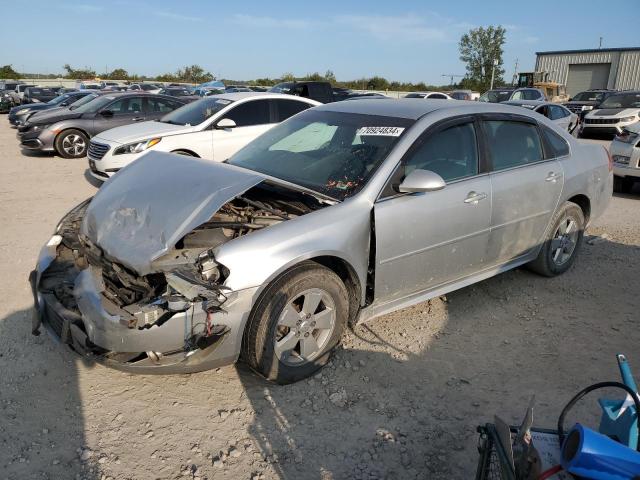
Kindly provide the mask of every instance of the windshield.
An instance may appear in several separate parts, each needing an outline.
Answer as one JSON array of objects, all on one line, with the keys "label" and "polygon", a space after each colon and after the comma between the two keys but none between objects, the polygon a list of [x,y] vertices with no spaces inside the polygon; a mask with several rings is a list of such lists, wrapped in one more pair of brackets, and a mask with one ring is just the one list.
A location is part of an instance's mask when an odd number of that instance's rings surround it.
[{"label": "windshield", "polygon": [[70,109],[74,110],[81,106],[86,104],[98,97],[100,95],[94,94],[90,94],[80,98],[80,99],[74,102],[70,105]]},{"label": "windshield", "polygon": [[200,124],[233,102],[231,100],[218,98],[204,98],[190,103],[171,112],[161,118],[160,121],[164,123],[187,126],[191,126]]},{"label": "windshield", "polygon": [[615,94],[610,96],[605,100],[601,103],[599,108],[603,109],[612,108],[612,109],[619,108],[640,108],[640,92],[635,92],[633,93],[625,93]]},{"label": "windshield", "polygon": [[74,110],[78,113],[94,113],[98,111],[115,99],[117,97],[110,95],[105,95],[101,96],[97,96],[94,101],[89,101],[84,103],[79,106],[75,105],[79,102],[74,103]]},{"label": "windshield", "polygon": [[59,104],[63,102],[71,97],[71,95],[67,94],[63,94],[54,98],[47,102],[47,104],[51,105],[55,105]]},{"label": "windshield", "polygon": [[293,84],[288,82],[284,83],[281,83],[274,86],[269,89],[268,91],[274,93],[290,93],[292,89]]},{"label": "windshield", "polygon": [[581,92],[574,96],[572,100],[575,101],[601,101],[603,97],[603,92],[591,92],[585,91],[587,92]]},{"label": "windshield", "polygon": [[387,156],[405,130],[413,124],[411,120],[393,117],[321,111],[306,111],[275,127],[253,141],[229,159],[228,163],[278,178],[307,188],[338,200],[344,200],[361,190]]},{"label": "windshield", "polygon": [[146,84],[140,84],[140,88],[145,91],[147,91],[154,90],[158,88],[156,85]]},{"label": "windshield", "polygon": [[512,91],[508,90],[507,91],[501,90],[491,90],[486,92],[480,96],[479,101],[486,102],[495,103],[499,103],[510,99]]}]

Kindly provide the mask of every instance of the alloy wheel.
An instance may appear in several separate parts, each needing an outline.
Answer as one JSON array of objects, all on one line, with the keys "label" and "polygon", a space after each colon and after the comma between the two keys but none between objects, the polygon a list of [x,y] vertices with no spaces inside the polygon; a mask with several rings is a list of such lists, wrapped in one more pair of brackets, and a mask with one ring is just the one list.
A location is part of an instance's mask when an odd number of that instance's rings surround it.
[{"label": "alloy wheel", "polygon": [[559,266],[567,262],[571,257],[576,247],[579,235],[578,220],[571,216],[566,216],[560,223],[557,228],[551,241],[550,253],[552,261]]},{"label": "alloy wheel", "polygon": [[291,366],[299,366],[305,363],[312,361],[322,353],[332,335],[336,322],[336,311],[334,302],[327,292],[318,288],[312,288],[302,292],[287,304],[281,313],[277,323],[274,349],[277,357],[282,362]]},{"label": "alloy wheel", "polygon": [[84,139],[79,135],[75,134],[69,134],[63,139],[62,143],[62,147],[65,152],[66,153],[71,156],[77,156],[83,153],[86,148],[86,143]]}]

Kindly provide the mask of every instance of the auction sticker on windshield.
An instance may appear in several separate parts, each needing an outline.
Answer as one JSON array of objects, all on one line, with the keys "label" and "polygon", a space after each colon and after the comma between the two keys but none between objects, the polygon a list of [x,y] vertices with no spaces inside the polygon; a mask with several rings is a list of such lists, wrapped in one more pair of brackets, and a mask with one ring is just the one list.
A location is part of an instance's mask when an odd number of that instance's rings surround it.
[{"label": "auction sticker on windshield", "polygon": [[390,136],[397,137],[401,135],[404,130],[404,127],[388,127],[390,126],[382,127],[362,127],[358,129],[357,134],[359,136]]}]

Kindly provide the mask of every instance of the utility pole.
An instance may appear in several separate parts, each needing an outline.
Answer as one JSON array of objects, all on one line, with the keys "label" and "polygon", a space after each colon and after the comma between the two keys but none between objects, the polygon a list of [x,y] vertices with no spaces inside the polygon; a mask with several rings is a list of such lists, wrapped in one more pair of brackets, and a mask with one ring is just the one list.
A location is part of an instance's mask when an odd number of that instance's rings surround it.
[{"label": "utility pole", "polygon": [[599,49],[603,48],[602,47],[602,44],[603,38],[601,35],[599,38]]},{"label": "utility pole", "polygon": [[514,73],[512,79],[512,85],[515,85],[517,76],[518,66],[519,61],[516,57],[514,69]]},{"label": "utility pole", "polygon": [[443,74],[440,76],[450,78],[450,85],[453,85],[454,81],[454,77],[461,78],[465,77],[463,76],[465,75],[451,74]]},{"label": "utility pole", "polygon": [[493,61],[491,78],[490,89],[491,91],[493,88],[494,82],[495,68],[498,64],[499,63],[497,59],[494,59]]}]

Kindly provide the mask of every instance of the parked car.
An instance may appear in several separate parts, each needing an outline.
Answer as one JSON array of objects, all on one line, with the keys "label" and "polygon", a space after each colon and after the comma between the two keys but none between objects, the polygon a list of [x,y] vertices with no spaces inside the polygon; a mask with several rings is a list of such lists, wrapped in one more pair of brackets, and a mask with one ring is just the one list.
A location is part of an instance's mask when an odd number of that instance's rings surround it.
[{"label": "parked car", "polygon": [[594,109],[597,109],[600,104],[609,96],[618,92],[614,90],[597,89],[580,92],[562,104],[567,108],[580,117],[580,121],[582,121],[587,112]]},{"label": "parked car", "polygon": [[258,92],[267,92],[268,88],[268,87],[252,85],[248,86],[248,87],[251,91]]},{"label": "parked car", "polygon": [[550,102],[523,100],[512,100],[502,103],[506,104],[518,106],[534,111],[548,118],[560,128],[567,131],[572,132],[579,125],[579,119],[577,115],[561,105]]},{"label": "parked car", "polygon": [[169,112],[181,107],[185,103],[178,98],[137,92],[126,92],[101,95],[76,109],[41,113],[32,117],[19,127],[18,135],[21,141],[21,147],[29,150],[52,151],[65,158],[77,158],[85,156],[89,141],[91,137],[105,130],[118,126],[160,118]]},{"label": "parked car", "polygon": [[634,183],[640,181],[640,121],[623,128],[622,132],[614,137],[609,149],[613,162],[614,181],[613,188],[615,192],[628,193],[632,190]]},{"label": "parked car", "polygon": [[320,103],[304,98],[293,98],[287,95],[252,92],[240,92],[205,98],[169,113],[157,121],[124,126],[102,132],[91,140],[88,151],[89,166],[93,176],[100,180],[105,180],[149,150],[172,152],[218,161],[224,161],[249,142],[279,123],[302,111]]},{"label": "parked car", "polygon": [[601,134],[620,134],[627,127],[639,121],[640,121],[640,91],[623,91],[609,96],[599,105],[598,109],[589,111],[585,116],[581,131],[581,135]]},{"label": "parked car", "polygon": [[4,80],[0,81],[0,92],[9,91],[14,91],[18,84],[25,83],[20,81]]},{"label": "parked car", "polygon": [[74,91],[60,95],[45,103],[37,103],[13,107],[9,113],[8,119],[11,125],[16,126],[23,124],[29,117],[38,112],[71,106],[72,104],[92,93],[87,90],[82,91]]},{"label": "parked car", "polygon": [[137,83],[129,85],[128,90],[131,91],[145,92],[155,94],[159,93],[163,87],[154,84],[146,83]]},{"label": "parked car", "polygon": [[29,87],[25,89],[22,102],[24,106],[33,103],[44,103],[49,101],[57,97],[58,95],[56,90],[52,88],[42,87]]},{"label": "parked car", "polygon": [[479,100],[480,94],[471,90],[455,90],[448,93],[453,98],[457,100],[461,100],[474,101]]},{"label": "parked car", "polygon": [[225,92],[228,93],[249,92],[253,91],[249,88],[249,87],[241,85],[227,85],[225,88]]},{"label": "parked car", "polygon": [[329,103],[335,101],[333,90],[329,82],[321,81],[295,81],[291,82],[283,82],[271,87],[268,91],[272,93],[278,93],[294,95],[315,100],[321,103]]},{"label": "parked car", "polygon": [[202,97],[194,94],[190,89],[183,87],[167,87],[160,90],[159,94],[166,95],[174,97],[179,97],[183,100],[189,102],[198,100]]},{"label": "parked car", "polygon": [[544,93],[542,90],[535,88],[519,88],[515,89],[511,87],[506,87],[504,88],[490,90],[480,96],[479,101],[493,103],[499,103],[510,100],[523,100],[546,101]]},{"label": "parked car", "polygon": [[93,90],[99,90],[103,88],[102,84],[98,82],[86,81],[77,81],[75,85],[75,88],[79,90],[86,90],[84,89]]},{"label": "parked car", "polygon": [[35,87],[35,85],[30,84],[18,83],[13,91],[8,91],[9,99],[11,106],[21,105],[23,103],[24,93],[25,90],[30,87]]},{"label": "parked car", "polygon": [[345,101],[348,100],[369,99],[376,98],[381,99],[385,99],[390,98],[383,94],[374,92],[352,92],[346,96],[341,100]]},{"label": "parked car", "polygon": [[431,99],[441,99],[452,100],[453,98],[446,93],[438,92],[411,92],[404,96],[404,98],[408,98]]},{"label": "parked car", "polygon": [[612,174],[606,149],[577,141],[547,119],[518,107],[467,102],[398,100],[365,100],[327,104],[302,112],[267,132],[222,163],[151,151],[106,182],[97,193],[65,215],[42,251],[30,278],[39,315],[34,330],[43,322],[55,335],[81,355],[119,369],[142,373],[172,373],[205,370],[241,360],[270,380],[285,384],[310,376],[328,361],[347,325],[368,320],[466,286],[521,265],[549,277],[567,272],[578,254],[586,225],[603,213],[611,198]]},{"label": "parked car", "polygon": [[225,87],[224,83],[220,81],[214,80],[212,81],[206,82],[199,85],[194,88],[194,94],[201,96],[206,96],[204,95],[208,92],[224,93]]}]

